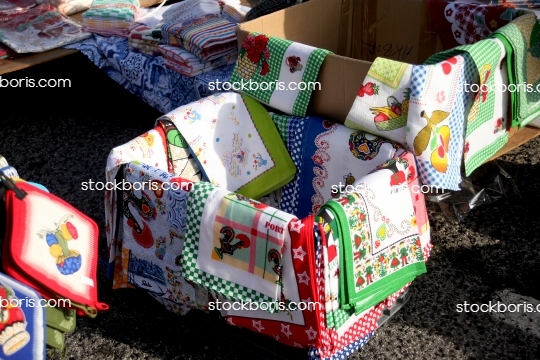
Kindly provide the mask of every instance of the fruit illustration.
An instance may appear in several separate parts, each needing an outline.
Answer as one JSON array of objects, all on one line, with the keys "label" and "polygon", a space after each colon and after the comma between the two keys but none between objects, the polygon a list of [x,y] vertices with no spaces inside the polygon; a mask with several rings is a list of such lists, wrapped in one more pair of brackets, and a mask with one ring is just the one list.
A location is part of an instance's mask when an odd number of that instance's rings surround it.
[{"label": "fruit illustration", "polygon": [[371,95],[376,95],[378,94],[379,86],[374,83],[370,82],[369,82],[365,84],[359,89],[358,94],[359,97],[363,97],[364,95],[373,96]]},{"label": "fruit illustration", "polygon": [[418,156],[424,152],[427,147],[429,143],[434,126],[438,124],[447,118],[450,114],[447,112],[440,110],[434,110],[429,118],[424,110],[420,115],[423,118],[427,120],[427,124],[424,128],[420,130],[414,140],[413,146],[415,155]]},{"label": "fruit illustration", "polygon": [[56,265],[60,273],[64,275],[69,275],[78,271],[82,264],[82,258],[78,251],[69,248],[68,243],[70,241],[78,239],[78,231],[74,224],[67,220],[74,216],[71,214],[63,217],[55,229],[45,230],[40,232],[40,236],[44,237],[49,247],[49,252],[54,259],[56,259]]},{"label": "fruit illustration", "polygon": [[26,330],[27,324],[24,312],[17,304],[16,294],[12,288],[5,284],[0,283],[0,299],[5,306],[0,306],[0,345],[5,356],[9,356],[17,352],[30,342],[30,333]]},{"label": "fruit illustration", "polygon": [[448,164],[449,138],[450,140],[450,128],[445,125],[436,130],[435,138],[436,142],[435,146],[435,150],[432,151],[430,160],[433,166],[437,171],[442,173],[446,172]]},{"label": "fruit illustration", "polygon": [[385,131],[390,131],[405,126],[407,122],[407,118],[409,107],[411,89],[407,88],[404,93],[404,100],[401,102],[393,96],[387,97],[387,106],[370,108],[374,116],[374,123],[378,130]]}]

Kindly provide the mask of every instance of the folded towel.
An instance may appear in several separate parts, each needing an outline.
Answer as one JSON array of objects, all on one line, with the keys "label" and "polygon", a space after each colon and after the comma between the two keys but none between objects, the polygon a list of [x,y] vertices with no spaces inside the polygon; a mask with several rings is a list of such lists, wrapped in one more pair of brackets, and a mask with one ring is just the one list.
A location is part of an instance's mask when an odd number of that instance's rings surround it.
[{"label": "folded towel", "polygon": [[209,14],[200,18],[181,22],[163,24],[162,31],[164,35],[164,43],[167,45],[180,46],[184,48],[195,55],[200,59],[204,61],[210,61],[237,51],[236,25],[228,20],[219,17],[215,14]]},{"label": "folded towel", "polygon": [[[505,26],[496,31],[493,35],[504,44],[507,54],[509,83],[516,89],[520,86],[521,91],[515,91],[510,93],[512,104],[512,126],[524,126],[540,116],[540,25],[534,12],[527,12]],[[527,85],[527,90],[523,89],[523,85]]]},{"label": "folded towel", "polygon": [[273,115],[272,120],[281,127],[285,126],[287,134],[284,140],[298,170],[294,180],[284,186],[279,208],[300,218],[311,214],[315,214],[326,201],[336,198],[356,181],[389,159],[394,157],[398,144],[364,132],[351,129],[343,125],[333,123],[318,117],[299,118],[280,115]]},{"label": "folded towel", "polygon": [[290,249],[291,243],[290,231],[300,231],[301,223],[291,215],[266,205],[205,182],[194,183],[188,197],[186,233],[185,244],[183,249],[182,270],[186,279],[199,284],[229,299],[269,303],[281,300],[282,268],[282,260],[285,249]]},{"label": "folded towel", "polygon": [[468,79],[468,84],[462,84],[462,91],[471,96],[476,94],[466,115],[465,134],[465,140],[463,152],[463,157],[465,165],[465,175],[469,176],[474,170],[487,161],[508,141],[507,124],[508,80],[504,58],[506,54],[503,44],[498,39],[485,39],[474,44],[460,46],[448,51],[435,54],[427,60],[425,64],[432,64],[447,60],[453,56],[461,54],[474,65],[474,79]]},{"label": "folded towel", "polygon": [[167,172],[145,164],[131,163],[124,168],[125,181],[133,187],[123,192],[123,218],[122,223],[123,233],[122,258],[115,270],[114,288],[127,287],[128,284],[146,291],[163,304],[175,303],[179,313],[183,315],[191,309],[203,309],[208,304],[208,293],[205,301],[196,301],[197,297],[201,298],[201,293],[196,294],[196,287],[186,281],[182,274],[181,267],[186,227],[186,216],[188,193],[193,183],[186,179],[175,177]]},{"label": "folded towel", "polygon": [[221,10],[219,3],[215,0],[185,0],[171,5],[163,14],[163,23],[176,23],[199,18],[207,14],[220,14]]},{"label": "folded towel", "polygon": [[145,40],[148,41],[160,43],[163,39],[161,28],[161,23],[154,26],[150,26],[143,24],[135,23],[129,34],[129,39]]},{"label": "folded towel", "polygon": [[360,186],[357,192],[348,193],[326,203],[317,216],[326,217],[335,221],[333,235],[339,240],[339,305],[342,310],[352,310],[358,314],[368,309],[409,283],[418,275],[426,272],[422,247],[409,188],[406,183],[408,176],[416,173],[414,163],[405,157],[397,157],[378,167],[377,171],[365,176],[355,184]]},{"label": "folded towel", "polygon": [[407,118],[410,102],[412,65],[379,57],[377,57],[371,66],[345,121],[345,125],[351,128],[361,130],[387,138],[401,144],[405,143]]},{"label": "folded towel", "polygon": [[233,23],[241,23],[245,21],[246,12],[244,12],[241,10],[237,8],[230,5],[225,5],[222,12],[221,16],[229,21]]},{"label": "folded towel", "polygon": [[134,38],[128,38],[128,42],[130,50],[137,52],[143,53],[150,56],[157,56],[162,55],[158,48],[160,41],[155,41],[141,40]]},{"label": "folded towel", "polygon": [[237,54],[226,55],[211,61],[202,61],[195,55],[182,48],[166,45],[160,45],[159,50],[163,56],[165,66],[169,67],[183,75],[190,77],[193,76],[210,71],[219,67],[236,63],[237,58]]},{"label": "folded towel", "polygon": [[268,37],[262,34],[251,33],[244,39],[236,67],[229,82],[239,88],[243,84],[248,84],[249,86],[240,90],[263,103],[290,115],[305,116],[312,91],[315,87],[318,74],[321,65],[329,51],[274,37]]},{"label": "folded towel", "polygon": [[128,36],[139,11],[139,0],[93,0],[91,8],[82,14],[82,20],[84,30],[104,35],[111,35]]},{"label": "folded towel", "polygon": [[216,185],[255,199],[274,191],[289,182],[294,176],[296,168],[268,113],[264,107],[248,96],[229,92],[210,96],[200,100],[178,108],[157,120],[171,120],[185,139],[206,178]]},{"label": "folded towel", "polygon": [[88,38],[92,35],[82,30],[80,25],[59,12],[57,9],[49,4],[42,4],[21,14],[6,22],[0,22],[0,41],[18,53],[29,53],[42,52]]}]

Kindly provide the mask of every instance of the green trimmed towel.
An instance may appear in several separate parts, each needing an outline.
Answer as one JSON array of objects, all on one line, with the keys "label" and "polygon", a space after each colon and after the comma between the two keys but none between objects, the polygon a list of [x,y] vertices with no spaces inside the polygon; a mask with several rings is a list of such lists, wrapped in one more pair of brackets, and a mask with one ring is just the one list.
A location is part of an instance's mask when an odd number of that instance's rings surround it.
[{"label": "green trimmed towel", "polygon": [[[400,289],[426,270],[420,237],[411,196],[406,180],[415,176],[416,170],[413,156],[408,155],[397,157],[378,167],[376,171],[362,178],[354,185],[356,192],[346,193],[324,205],[318,215],[331,220],[331,227],[335,238],[339,243],[339,299],[340,309],[358,314],[370,308]],[[333,326],[339,326],[347,316],[347,312],[341,315],[336,312]]]},{"label": "green trimmed towel", "polygon": [[72,309],[67,309],[65,308],[45,306],[46,318],[46,324],[47,326],[60,331],[64,333],[68,333],[75,330],[76,324],[76,311]]},{"label": "green trimmed towel", "polygon": [[[498,39],[504,44],[507,54],[509,84],[520,90],[510,92],[512,103],[512,126],[518,126],[523,127],[540,116],[540,25],[534,12],[525,12],[527,13],[519,17],[510,23],[494,32],[492,36]],[[524,85],[528,88],[524,89]]]},{"label": "green trimmed towel", "polygon": [[263,106],[249,96],[231,92],[216,94],[178,108],[158,119],[158,121],[167,120],[173,122],[187,143],[193,156],[205,178],[215,185],[225,188],[251,198],[257,199],[289,183],[294,178],[296,168],[269,114]]},{"label": "green trimmed towel", "polygon": [[290,231],[299,231],[303,225],[292,215],[206,182],[194,183],[188,198],[186,234],[182,258],[182,270],[186,280],[194,282],[231,300],[240,300],[260,303],[281,301],[282,267],[285,248],[290,252],[291,240]]},{"label": "green trimmed towel", "polygon": [[262,34],[250,33],[244,40],[239,53],[238,61],[229,82],[236,90],[249,95],[263,103],[290,115],[305,116],[312,91],[316,86],[316,82],[320,67],[329,51]]},{"label": "green trimmed towel", "polygon": [[426,61],[427,65],[438,63],[457,55],[462,55],[471,71],[472,78],[466,79],[467,84],[461,84],[461,91],[469,93],[469,110],[466,115],[464,148],[463,149],[463,158],[466,176],[470,175],[474,170],[487,161],[508,142],[507,124],[507,114],[508,92],[503,90],[508,86],[508,81],[505,58],[506,54],[503,44],[497,39],[486,39],[473,44],[460,46],[447,51],[435,54]]}]

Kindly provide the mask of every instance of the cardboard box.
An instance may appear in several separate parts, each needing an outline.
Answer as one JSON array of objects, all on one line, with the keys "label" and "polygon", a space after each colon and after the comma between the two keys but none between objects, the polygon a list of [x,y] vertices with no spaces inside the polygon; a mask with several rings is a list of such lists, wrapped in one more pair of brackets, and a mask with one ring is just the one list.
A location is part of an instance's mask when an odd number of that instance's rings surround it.
[{"label": "cardboard box", "polygon": [[344,122],[349,110],[373,60],[378,56],[415,64],[422,63],[431,55],[443,49],[435,28],[431,23],[426,0],[312,0],[239,25],[238,31],[239,47],[248,32],[258,32],[329,50],[337,54],[328,56],[322,66],[318,80],[321,84],[321,89],[313,92],[308,113],[319,115],[340,123]]}]

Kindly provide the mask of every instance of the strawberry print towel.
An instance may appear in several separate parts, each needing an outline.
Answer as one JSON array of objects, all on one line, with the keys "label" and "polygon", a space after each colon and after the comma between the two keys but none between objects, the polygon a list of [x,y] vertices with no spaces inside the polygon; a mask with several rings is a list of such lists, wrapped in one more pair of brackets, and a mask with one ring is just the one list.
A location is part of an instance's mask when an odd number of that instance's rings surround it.
[{"label": "strawberry print towel", "polygon": [[182,268],[185,278],[232,300],[239,300],[270,303],[281,300],[282,264],[285,249],[290,249],[291,243],[290,231],[300,231],[302,224],[291,215],[240,195],[206,182],[199,182],[194,185],[188,197],[186,235],[183,251]]},{"label": "strawberry print towel", "polygon": [[316,82],[320,67],[329,51],[274,37],[269,37],[263,34],[251,33],[244,40],[240,50],[237,65],[229,82],[239,88],[246,84],[240,91],[249,95],[263,103],[290,115],[305,116],[313,88],[312,82]]},{"label": "strawberry print towel", "polygon": [[345,125],[351,128],[364,131],[381,136],[401,144],[405,142],[407,119],[409,108],[411,89],[411,79],[412,65],[379,57],[377,57],[371,66],[345,121]]},{"label": "strawberry print towel", "polygon": [[168,120],[174,123],[183,136],[206,179],[216,185],[252,198],[256,199],[281,187],[293,178],[296,169],[268,113],[263,106],[248,96],[230,92],[213,95],[178,108],[157,120]]},{"label": "strawberry print towel", "polygon": [[[357,192],[348,193],[326,203],[321,210],[331,213],[327,216],[336,220],[335,235],[339,241],[339,305],[341,309],[354,311],[357,315],[383,300],[409,283],[417,276],[426,272],[424,257],[411,195],[406,182],[408,176],[413,175],[416,170],[407,157],[397,157],[378,167],[378,170],[364,177],[356,183],[361,187]],[[400,184],[392,185],[395,178],[400,180]],[[394,204],[401,204],[397,208]]]}]

